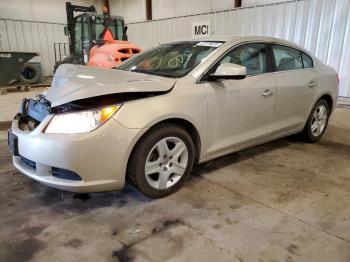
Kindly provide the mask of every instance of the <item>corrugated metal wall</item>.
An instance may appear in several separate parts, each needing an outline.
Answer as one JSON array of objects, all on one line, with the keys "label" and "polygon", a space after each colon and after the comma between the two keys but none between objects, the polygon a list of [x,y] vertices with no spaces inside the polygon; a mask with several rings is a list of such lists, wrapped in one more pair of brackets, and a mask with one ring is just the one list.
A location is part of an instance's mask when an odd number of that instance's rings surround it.
[{"label": "corrugated metal wall", "polygon": [[42,62],[43,73],[46,77],[52,75],[53,67],[55,62],[54,53],[54,43],[59,42],[68,42],[67,38],[64,34],[64,24],[37,22],[5,19],[0,19],[0,51],[16,51],[39,52],[40,56],[32,61]]},{"label": "corrugated metal wall", "polygon": [[287,2],[229,10],[204,14],[172,18],[146,22],[134,23],[129,24],[128,34],[130,41],[138,44],[143,48],[148,48],[163,42],[178,39],[191,37],[191,24],[196,21],[211,20],[212,35],[255,35],[272,36],[285,39],[300,44],[313,53],[323,61],[336,69],[340,75],[340,96],[350,97],[350,0],[297,0]]}]

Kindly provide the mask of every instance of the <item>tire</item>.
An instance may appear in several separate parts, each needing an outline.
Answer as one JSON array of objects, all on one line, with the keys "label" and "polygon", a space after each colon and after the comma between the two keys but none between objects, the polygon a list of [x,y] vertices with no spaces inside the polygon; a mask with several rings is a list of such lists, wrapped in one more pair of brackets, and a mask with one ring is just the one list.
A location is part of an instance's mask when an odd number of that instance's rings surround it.
[{"label": "tire", "polygon": [[[194,145],[190,135],[183,129],[176,125],[170,124],[164,124],[150,130],[139,142],[134,150],[129,163],[129,179],[133,185],[137,187],[141,193],[151,198],[161,198],[169,195],[180,189],[188,177],[192,169],[195,157]],[[148,167],[146,170],[146,164]]]},{"label": "tire", "polygon": [[[307,122],[303,130],[300,134],[303,141],[311,143],[316,142],[321,139],[328,126],[328,122],[330,115],[330,107],[326,100],[322,99],[321,99],[314,105],[313,109],[312,109]],[[320,110],[323,110],[321,109],[325,110],[322,116],[320,116]]]},{"label": "tire", "polygon": [[41,72],[35,65],[28,63],[29,64],[24,64],[20,72],[20,80],[26,83],[27,84],[35,84],[39,82],[41,78],[42,74]]}]

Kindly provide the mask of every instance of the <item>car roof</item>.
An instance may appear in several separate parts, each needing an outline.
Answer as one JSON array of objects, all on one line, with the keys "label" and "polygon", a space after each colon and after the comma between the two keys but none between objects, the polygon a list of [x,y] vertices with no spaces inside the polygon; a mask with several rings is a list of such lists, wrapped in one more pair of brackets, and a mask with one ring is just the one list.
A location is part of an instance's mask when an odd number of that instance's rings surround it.
[{"label": "car roof", "polygon": [[260,36],[208,36],[210,37],[192,38],[180,39],[176,41],[168,41],[171,42],[190,41],[214,41],[233,42],[240,42],[259,41],[274,42],[290,44],[295,45],[294,43],[281,39],[272,37]]},{"label": "car roof", "polygon": [[273,37],[261,36],[208,36],[208,37],[180,39],[176,41],[168,41],[167,43],[181,42],[192,41],[204,41],[202,42],[209,41],[221,41],[223,42],[235,44],[243,42],[259,42],[276,43],[296,48],[312,56],[312,54],[307,50],[295,43],[285,40]]}]

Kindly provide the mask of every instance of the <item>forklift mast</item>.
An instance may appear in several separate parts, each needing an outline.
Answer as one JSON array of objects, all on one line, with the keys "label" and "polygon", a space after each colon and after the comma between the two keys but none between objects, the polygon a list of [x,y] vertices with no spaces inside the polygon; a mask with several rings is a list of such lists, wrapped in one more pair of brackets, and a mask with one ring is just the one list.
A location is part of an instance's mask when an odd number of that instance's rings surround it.
[{"label": "forklift mast", "polygon": [[[66,53],[66,43],[54,43],[55,55],[55,61],[54,72],[58,66],[63,63],[80,64],[84,64],[88,63],[90,50],[95,45],[100,46],[105,44],[104,36],[106,32],[115,40],[123,40],[127,41],[127,36],[126,32],[127,28],[125,25],[123,17],[119,16],[110,16],[109,11],[109,6],[105,4],[103,8],[103,14],[97,14],[95,7],[91,6],[88,7],[84,6],[72,5],[71,2],[66,2],[67,24],[64,29],[65,33],[68,37],[69,42],[68,44],[69,54]],[[81,14],[74,16],[74,12],[81,12]]]},{"label": "forklift mast", "polygon": [[86,7],[84,6],[72,5],[71,2],[66,2],[67,23],[67,27],[69,39],[69,50],[72,55],[74,52],[75,32],[75,25],[74,12],[96,12],[96,10],[94,6]]},{"label": "forklift mast", "polygon": [[[123,17],[117,16],[110,16],[109,11],[105,6],[102,14],[97,14],[94,6],[87,7],[83,6],[73,5],[69,2],[66,3],[67,21],[66,33],[69,38],[69,50],[70,54],[76,57],[81,63],[85,64],[88,58],[89,52],[92,46],[97,45],[104,45],[103,35],[108,29],[116,40],[127,40],[126,32],[127,28],[124,24],[124,20]],[[74,17],[74,12],[82,12],[84,13]]]}]

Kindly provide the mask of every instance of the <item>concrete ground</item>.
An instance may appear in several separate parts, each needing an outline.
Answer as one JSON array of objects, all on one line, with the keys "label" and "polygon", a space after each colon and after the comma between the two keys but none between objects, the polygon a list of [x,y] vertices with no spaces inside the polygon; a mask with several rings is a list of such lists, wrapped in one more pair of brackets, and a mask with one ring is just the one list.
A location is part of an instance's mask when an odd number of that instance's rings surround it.
[{"label": "concrete ground", "polygon": [[5,131],[0,131],[0,261],[228,261],[350,261],[350,110],[345,107],[336,109],[324,138],[316,144],[304,144],[293,138],[286,138],[197,166],[184,188],[172,196],[159,200],[151,200],[143,196],[130,186],[126,186],[123,191],[78,195],[49,188],[23,176],[12,168],[11,158],[7,149]]}]

